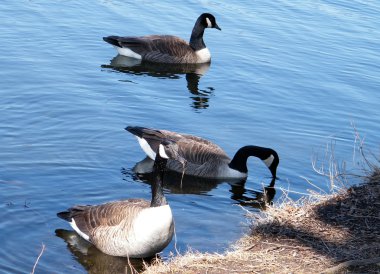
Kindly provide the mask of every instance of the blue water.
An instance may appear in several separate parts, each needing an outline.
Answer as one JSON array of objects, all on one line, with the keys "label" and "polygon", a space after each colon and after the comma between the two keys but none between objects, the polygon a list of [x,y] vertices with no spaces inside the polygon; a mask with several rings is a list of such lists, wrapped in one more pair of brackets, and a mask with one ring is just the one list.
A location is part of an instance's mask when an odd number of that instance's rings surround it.
[{"label": "blue water", "polygon": [[[101,273],[111,265],[124,267],[125,261],[102,254],[92,247],[73,247],[55,234],[57,229],[71,230],[67,223],[56,217],[56,213],[76,204],[94,204],[131,197],[150,198],[150,186],[133,174],[132,167],[145,157],[134,137],[123,129],[128,125],[139,125],[195,134],[217,142],[231,157],[239,147],[249,144],[273,147],[281,157],[274,201],[280,200],[282,189],[290,189],[289,196],[296,199],[313,187],[306,180],[325,190],[329,188],[329,180],[313,171],[312,162],[315,157],[323,158],[328,145],[333,144],[335,161],[347,164],[348,169],[355,168],[355,130],[361,135],[368,150],[378,154],[380,85],[380,1],[242,1],[235,3],[212,1],[195,1],[174,4],[170,1],[148,2],[104,1],[17,1],[3,0],[0,4],[0,110],[0,221],[0,273],[25,273],[31,271],[43,243],[45,247],[35,273]],[[166,187],[166,196],[172,208],[176,224],[176,239],[161,253],[164,258],[171,252],[184,252],[189,248],[207,252],[222,251],[246,231],[245,211],[238,205],[240,201],[250,200],[270,182],[269,171],[256,159],[249,159],[250,174],[244,186],[232,186],[226,182],[200,182],[182,189],[174,184]],[[205,41],[212,54],[212,64],[202,69],[204,74],[198,76],[188,71],[159,70],[145,67],[119,68],[126,60],[115,58],[116,51],[102,40],[103,36],[116,35],[173,34],[188,39],[195,20],[203,12],[213,12],[222,31],[206,30]],[[244,209],[254,211],[259,209],[245,205]]]}]

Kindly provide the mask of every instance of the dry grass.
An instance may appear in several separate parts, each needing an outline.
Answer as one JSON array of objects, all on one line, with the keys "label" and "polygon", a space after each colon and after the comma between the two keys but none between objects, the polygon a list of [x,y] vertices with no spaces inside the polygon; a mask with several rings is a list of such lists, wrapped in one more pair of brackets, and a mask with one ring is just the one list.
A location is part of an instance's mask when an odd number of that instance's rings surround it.
[{"label": "dry grass", "polygon": [[[362,184],[348,188],[342,188],[333,194],[323,194],[313,193],[309,196],[298,201],[293,201],[286,196],[280,203],[267,207],[266,211],[259,214],[248,214],[252,224],[250,235],[246,235],[227,251],[223,254],[209,254],[190,251],[186,254],[173,257],[167,262],[159,262],[148,267],[144,273],[323,273],[344,273],[348,271],[364,273],[380,273],[380,169],[372,165],[370,172]],[[332,179],[337,179],[331,172],[327,175]]]},{"label": "dry grass", "polygon": [[31,272],[31,274],[34,274],[38,263],[45,249],[45,245],[43,244],[42,243],[42,247],[40,252],[34,264],[33,268]]}]

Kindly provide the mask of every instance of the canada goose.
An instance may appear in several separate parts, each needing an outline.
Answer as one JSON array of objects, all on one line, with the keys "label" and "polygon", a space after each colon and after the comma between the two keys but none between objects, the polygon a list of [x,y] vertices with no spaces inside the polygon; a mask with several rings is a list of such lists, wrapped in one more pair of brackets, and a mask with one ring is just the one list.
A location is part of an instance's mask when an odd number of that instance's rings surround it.
[{"label": "canada goose", "polygon": [[156,176],[155,182],[152,186],[152,198],[150,202],[142,199],[131,199],[111,202],[99,205],[91,206],[75,206],[57,214],[61,218],[69,222],[73,229],[82,237],[86,240],[92,243],[101,251],[109,255],[136,258],[143,258],[150,257],[161,251],[168,245],[172,238],[173,234],[174,226],[172,214],[170,207],[165,199],[162,187],[163,175],[169,157],[175,158],[179,157],[177,144],[170,141],[162,140],[158,147],[157,157],[155,158],[154,169]]},{"label": "canada goose", "polygon": [[[219,146],[209,141],[199,137],[191,135],[173,132],[165,130],[160,130],[141,127],[137,127],[127,126],[126,130],[135,135],[141,147],[144,151],[151,159],[155,159],[155,152],[161,139],[169,139],[177,143],[179,149],[179,153],[186,161],[185,174],[195,176],[207,178],[246,178],[248,170],[247,167],[247,161],[248,157],[253,156],[260,158],[270,170],[273,178],[276,178],[276,172],[279,161],[278,154],[273,149],[256,146],[244,146],[238,150],[232,160],[228,156]],[[167,168],[179,172],[183,172],[183,166],[173,158],[168,160]]]},{"label": "canada goose", "polygon": [[153,35],[137,37],[127,37],[113,36],[103,37],[103,40],[114,46],[120,55],[131,57],[145,61],[159,63],[206,63],[211,61],[211,55],[203,40],[203,36],[205,28],[214,28],[221,30],[217,24],[214,16],[208,13],[204,13],[199,16],[193,28],[189,43],[179,37],[168,35]]}]

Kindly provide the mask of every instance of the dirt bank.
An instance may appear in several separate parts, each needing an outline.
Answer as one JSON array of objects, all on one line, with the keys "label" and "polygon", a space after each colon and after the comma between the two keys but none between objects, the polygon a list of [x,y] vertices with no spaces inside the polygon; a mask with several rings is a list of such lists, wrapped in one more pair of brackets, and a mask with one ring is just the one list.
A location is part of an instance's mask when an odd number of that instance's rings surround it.
[{"label": "dirt bank", "polygon": [[372,174],[366,178],[362,184],[338,192],[332,195],[317,195],[295,202],[287,200],[283,203],[268,207],[261,215],[252,215],[252,227],[250,235],[245,236],[230,249],[223,254],[206,254],[190,252],[184,255],[174,257],[168,262],[160,262],[147,268],[145,273],[324,273],[353,273],[380,273],[380,168],[373,168]]}]

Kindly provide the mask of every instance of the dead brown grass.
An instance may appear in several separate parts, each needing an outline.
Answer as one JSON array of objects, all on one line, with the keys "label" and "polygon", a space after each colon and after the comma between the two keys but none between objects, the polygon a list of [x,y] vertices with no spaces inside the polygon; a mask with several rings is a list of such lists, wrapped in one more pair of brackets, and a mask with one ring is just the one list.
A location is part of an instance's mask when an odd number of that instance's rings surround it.
[{"label": "dead brown grass", "polygon": [[372,166],[372,172],[365,180],[363,184],[346,189],[330,195],[321,195],[315,194],[295,202],[288,199],[279,204],[267,207],[267,211],[249,216],[252,220],[252,227],[250,235],[246,235],[229,250],[222,254],[208,254],[193,252],[171,258],[168,262],[159,262],[146,268],[145,273],[324,273],[344,273],[348,272],[361,273],[380,273],[380,169]]}]

